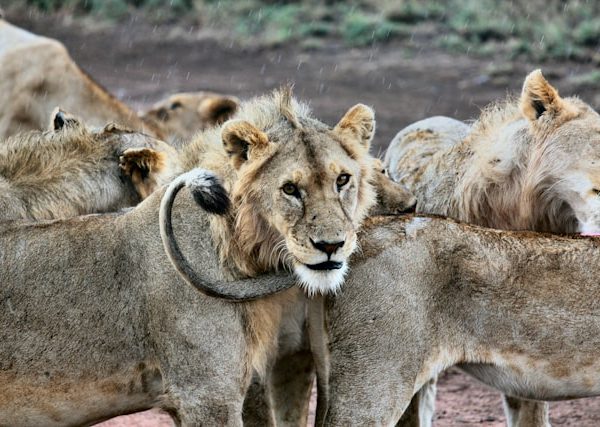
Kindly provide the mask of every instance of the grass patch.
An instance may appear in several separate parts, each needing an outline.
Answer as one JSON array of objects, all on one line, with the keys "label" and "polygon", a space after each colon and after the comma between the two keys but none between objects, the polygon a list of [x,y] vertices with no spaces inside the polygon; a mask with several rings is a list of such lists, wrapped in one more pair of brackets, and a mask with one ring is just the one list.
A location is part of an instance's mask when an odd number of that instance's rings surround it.
[{"label": "grass patch", "polygon": [[[111,20],[118,20],[130,13],[142,11],[156,20],[181,19],[191,20],[201,26],[213,27],[241,43],[272,45],[297,42],[298,46],[314,46],[325,45],[318,39],[334,39],[351,46],[363,46],[404,38],[419,31],[420,25],[429,30],[431,44],[456,52],[465,52],[485,56],[503,54],[510,58],[524,58],[537,61],[552,60],[568,60],[588,61],[599,56],[597,52],[600,44],[600,2],[588,0],[515,0],[505,2],[494,0],[330,0],[325,2],[316,0],[109,0],[27,0],[27,4],[45,12],[62,11],[95,15]],[[23,4],[17,0],[4,0],[8,4]]]}]

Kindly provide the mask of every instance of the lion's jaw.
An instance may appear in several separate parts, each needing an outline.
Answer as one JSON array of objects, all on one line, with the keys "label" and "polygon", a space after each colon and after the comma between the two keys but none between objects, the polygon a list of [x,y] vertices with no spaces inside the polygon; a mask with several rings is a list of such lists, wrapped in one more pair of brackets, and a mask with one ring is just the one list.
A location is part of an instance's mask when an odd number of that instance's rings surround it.
[{"label": "lion's jaw", "polygon": [[348,232],[344,241],[344,245],[330,255],[314,249],[311,250],[304,246],[300,249],[297,244],[287,244],[288,251],[292,256],[292,268],[298,279],[300,287],[302,287],[309,296],[320,294],[337,293],[340,289],[344,281],[345,276],[348,270],[348,260],[350,256],[356,248],[356,234],[353,232]]}]

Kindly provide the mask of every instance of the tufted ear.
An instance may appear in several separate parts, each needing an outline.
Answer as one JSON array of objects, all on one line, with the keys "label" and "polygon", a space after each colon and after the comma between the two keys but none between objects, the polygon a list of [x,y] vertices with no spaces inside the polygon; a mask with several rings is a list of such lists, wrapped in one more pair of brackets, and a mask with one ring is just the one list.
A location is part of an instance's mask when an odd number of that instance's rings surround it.
[{"label": "tufted ear", "polygon": [[198,113],[201,119],[209,125],[221,124],[233,116],[239,107],[239,100],[233,97],[217,96],[211,96],[201,101],[198,107]]},{"label": "tufted ear", "polygon": [[533,122],[537,121],[542,115],[546,114],[551,116],[555,116],[559,114],[564,110],[568,108],[556,89],[545,79],[540,69],[530,73],[526,78],[524,83],[520,100],[520,108],[523,115],[528,119]]},{"label": "tufted ear", "polygon": [[60,130],[66,127],[73,127],[78,126],[82,123],[78,119],[66,112],[60,109],[60,107],[56,107],[53,112],[51,116],[51,120],[50,127],[51,130]]},{"label": "tufted ear", "polygon": [[230,120],[223,125],[221,135],[225,150],[232,160],[233,166],[238,170],[244,162],[250,159],[251,160],[257,157],[269,147],[270,143],[266,134],[247,121],[239,120]]},{"label": "tufted ear", "polygon": [[363,104],[357,104],[349,110],[346,113],[335,127],[334,131],[343,136],[351,137],[364,149],[368,151],[375,132],[375,117],[373,109]]},{"label": "tufted ear", "polygon": [[149,148],[134,148],[125,150],[119,159],[119,166],[125,175],[129,177],[136,190],[143,200],[152,193],[159,185],[159,181],[157,178],[157,174],[164,170],[166,165],[166,154],[157,151]]}]

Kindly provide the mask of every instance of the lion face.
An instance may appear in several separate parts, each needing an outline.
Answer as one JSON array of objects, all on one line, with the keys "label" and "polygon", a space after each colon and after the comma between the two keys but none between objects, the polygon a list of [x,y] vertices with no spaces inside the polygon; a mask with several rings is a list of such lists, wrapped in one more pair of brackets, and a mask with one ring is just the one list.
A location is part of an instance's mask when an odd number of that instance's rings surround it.
[{"label": "lion face", "polygon": [[347,269],[348,258],[356,248],[357,228],[376,198],[370,183],[373,159],[367,154],[375,125],[373,111],[366,106],[357,105],[347,113],[333,130],[312,119],[302,120],[292,125],[263,132],[247,122],[236,120],[224,124],[222,136],[226,148],[239,170],[239,178],[232,192],[234,204],[238,204],[238,236],[241,241],[255,241],[256,237],[247,235],[259,233],[272,236],[268,257],[274,257],[293,270],[309,294],[336,291],[341,284]]},{"label": "lion face", "polygon": [[157,103],[149,110],[142,114],[142,119],[152,121],[158,124],[172,140],[186,140],[192,137],[199,130],[217,125],[222,123],[233,115],[239,106],[239,101],[236,97],[225,96],[207,92],[192,92],[175,94]]},{"label": "lion face", "polygon": [[540,71],[536,70],[527,77],[524,84],[520,102],[521,112],[528,121],[530,132],[534,139],[529,171],[526,181],[529,188],[535,188],[534,194],[530,191],[525,193],[526,198],[533,199],[537,194],[546,210],[555,218],[552,231],[580,232],[586,234],[600,234],[600,116],[587,104],[576,98],[562,98],[554,87],[549,84]]},{"label": "lion face", "polygon": [[549,164],[554,165],[554,174],[555,190],[561,199],[564,199],[572,211],[573,223],[569,231],[587,234],[600,234],[600,116],[586,105],[580,116],[566,123],[557,130],[548,141],[548,146],[553,148],[546,154]]}]

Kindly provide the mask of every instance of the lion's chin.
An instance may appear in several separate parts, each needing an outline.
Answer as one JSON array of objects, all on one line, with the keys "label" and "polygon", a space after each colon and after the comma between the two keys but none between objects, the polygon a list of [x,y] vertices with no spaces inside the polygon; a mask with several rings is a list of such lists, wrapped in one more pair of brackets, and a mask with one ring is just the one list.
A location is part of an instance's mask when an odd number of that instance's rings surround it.
[{"label": "lion's chin", "polygon": [[338,264],[335,269],[314,269],[310,268],[304,264],[296,263],[294,267],[295,273],[299,280],[299,284],[309,296],[320,294],[337,293],[344,281],[345,275],[348,270],[348,264],[344,262]]}]

